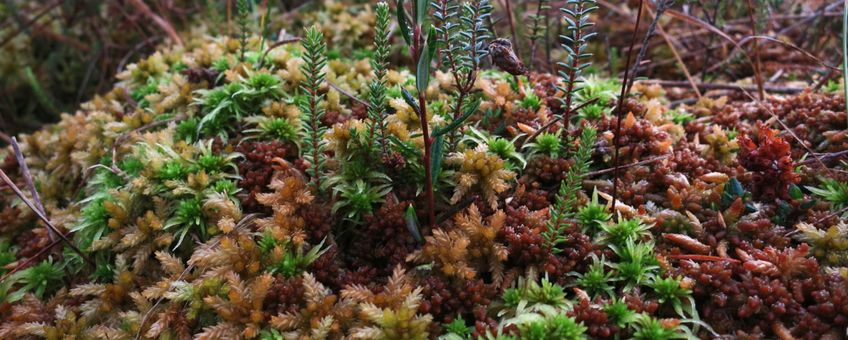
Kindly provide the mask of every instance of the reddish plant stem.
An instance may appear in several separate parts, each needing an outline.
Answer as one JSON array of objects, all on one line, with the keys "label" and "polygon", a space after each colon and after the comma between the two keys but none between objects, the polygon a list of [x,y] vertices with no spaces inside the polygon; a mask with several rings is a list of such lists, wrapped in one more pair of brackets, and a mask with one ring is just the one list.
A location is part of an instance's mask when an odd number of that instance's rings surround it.
[{"label": "reddish plant stem", "polygon": [[621,123],[623,112],[622,112],[624,100],[627,93],[628,86],[627,86],[631,68],[630,65],[633,52],[641,20],[644,2],[644,0],[640,0],[635,26],[631,40],[626,61],[626,67],[621,90],[616,108],[616,115],[617,119],[616,126],[616,130],[613,137],[614,148],[613,167],[613,188],[611,206],[614,211],[615,209],[617,194],[619,171],[618,163],[619,155],[619,140],[621,133]]},{"label": "reddish plant stem", "polygon": [[[424,142],[424,153],[422,159],[425,172],[425,193],[427,202],[428,222],[431,228],[435,227],[435,211],[432,175],[432,170],[430,165],[431,159],[431,153],[432,139],[430,138],[426,107],[426,93],[423,91],[418,91],[419,116],[421,121],[422,135]],[[426,53],[423,48],[424,40],[421,25],[414,27],[413,38],[413,45],[411,48],[414,66],[416,66],[417,62],[420,58],[422,53]]]},{"label": "reddish plant stem", "polygon": [[[313,116],[310,123],[313,133],[312,144],[312,159],[314,164],[312,164],[315,183],[316,185],[316,192],[321,192],[321,183],[319,171],[318,167],[319,159],[319,143],[317,134],[313,131],[318,131],[318,120]],[[318,95],[314,90],[310,90],[311,93],[310,98],[310,112],[316,112],[317,108],[316,102],[314,98]]]}]

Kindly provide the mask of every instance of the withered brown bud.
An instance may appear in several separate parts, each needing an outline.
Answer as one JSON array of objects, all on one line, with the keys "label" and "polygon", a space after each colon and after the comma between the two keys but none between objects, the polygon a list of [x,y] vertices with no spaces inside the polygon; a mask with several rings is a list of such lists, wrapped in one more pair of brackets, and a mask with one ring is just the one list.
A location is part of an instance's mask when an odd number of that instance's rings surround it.
[{"label": "withered brown bud", "polygon": [[492,59],[492,63],[502,70],[515,76],[522,75],[526,75],[528,71],[524,64],[515,53],[509,39],[499,38],[490,43],[488,50]]}]

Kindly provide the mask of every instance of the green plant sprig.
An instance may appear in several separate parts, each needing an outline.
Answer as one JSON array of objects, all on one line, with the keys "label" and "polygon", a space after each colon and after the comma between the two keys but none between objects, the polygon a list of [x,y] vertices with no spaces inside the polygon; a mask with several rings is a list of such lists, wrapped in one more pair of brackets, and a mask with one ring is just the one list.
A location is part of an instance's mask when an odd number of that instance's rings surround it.
[{"label": "green plant sprig", "polygon": [[533,69],[538,42],[546,37],[548,33],[549,27],[548,10],[550,10],[549,0],[537,0],[536,12],[528,17],[530,21],[528,29],[528,38],[530,41],[530,57],[528,61],[528,68]]},{"label": "green plant sprig", "polygon": [[577,150],[574,156],[574,164],[568,171],[566,175],[566,179],[560,184],[560,188],[555,198],[555,202],[550,208],[551,217],[548,222],[546,230],[541,234],[547,247],[554,253],[558,253],[563,251],[556,246],[565,241],[565,220],[574,215],[574,211],[577,206],[578,197],[577,195],[582,186],[582,181],[588,171],[591,164],[591,158],[597,134],[597,129],[587,124],[582,131]]},{"label": "green plant sprig", "polygon": [[311,182],[317,193],[322,191],[321,178],[326,160],[324,154],[326,143],[323,137],[328,128],[320,122],[325,113],[325,109],[321,106],[325,94],[319,93],[325,78],[323,70],[327,62],[326,51],[323,34],[317,27],[313,26],[306,30],[305,37],[302,41],[305,51],[303,56],[304,64],[301,69],[307,78],[301,83],[300,88],[307,96],[306,100],[300,102],[300,109],[303,115],[302,122],[304,135],[302,139],[304,148],[302,153],[304,158],[311,164],[307,172],[312,177]]},{"label": "green plant sprig", "polygon": [[246,47],[248,38],[250,33],[249,24],[249,16],[251,12],[251,5],[249,0],[237,0],[237,23],[239,27],[240,31],[240,51],[239,60],[244,62],[245,58]]},{"label": "green plant sprig", "polygon": [[390,22],[389,9],[388,3],[383,2],[379,2],[375,8],[376,16],[375,34],[374,43],[375,45],[374,56],[371,63],[375,74],[374,78],[369,85],[369,105],[368,114],[370,119],[369,126],[369,140],[373,141],[376,132],[380,132],[377,141],[380,146],[383,154],[387,154],[387,141],[385,117],[387,99],[386,92],[385,76],[388,68],[388,60],[390,52],[390,31],[389,26]]},{"label": "green plant sprig", "polygon": [[567,24],[566,31],[570,33],[559,37],[565,42],[561,45],[567,55],[565,62],[558,62],[560,69],[559,74],[566,86],[557,88],[565,94],[561,100],[564,108],[563,123],[567,129],[572,108],[572,102],[574,93],[580,90],[580,85],[583,71],[590,66],[593,54],[587,51],[589,39],[597,34],[587,30],[595,25],[589,19],[589,14],[598,9],[595,0],[568,0],[560,10],[564,14],[563,18]]}]

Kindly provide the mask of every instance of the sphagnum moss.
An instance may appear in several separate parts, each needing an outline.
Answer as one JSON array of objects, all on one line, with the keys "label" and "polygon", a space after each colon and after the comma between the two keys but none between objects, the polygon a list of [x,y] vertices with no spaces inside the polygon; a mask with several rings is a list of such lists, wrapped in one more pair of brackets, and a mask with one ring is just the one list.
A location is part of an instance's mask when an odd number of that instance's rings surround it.
[{"label": "sphagnum moss", "polygon": [[[46,214],[83,254],[54,239],[11,191],[0,193],[0,273],[0,336],[147,338],[450,338],[683,338],[696,336],[837,337],[833,330],[848,326],[848,295],[843,238],[844,164],[826,172],[800,157],[812,150],[827,163],[845,148],[843,100],[831,94],[804,94],[749,102],[709,98],[668,109],[674,93],[646,82],[632,87],[640,94],[618,99],[619,81],[599,76],[590,54],[594,1],[568,1],[563,12],[568,34],[563,38],[562,77],[533,72],[521,77],[490,69],[490,41],[500,41],[489,23],[497,10],[483,0],[378,4],[355,15],[333,1],[297,20],[323,22],[304,31],[300,44],[271,44],[288,39],[269,35],[274,19],[254,25],[250,1],[237,2],[235,38],[191,35],[184,47],[167,47],[126,67],[114,89],[81,105],[79,112],[62,116],[60,123],[18,139]],[[18,186],[25,184],[10,149],[0,169]],[[533,42],[540,45],[547,17],[538,10],[531,21]],[[762,124],[772,113],[790,124],[792,134]],[[621,156],[617,179],[610,168],[615,143]],[[609,116],[616,98],[623,102],[621,119]],[[411,61],[398,52],[401,39],[410,50]],[[615,186],[620,188],[614,208],[607,199]],[[348,37],[375,37],[350,42]]]}]

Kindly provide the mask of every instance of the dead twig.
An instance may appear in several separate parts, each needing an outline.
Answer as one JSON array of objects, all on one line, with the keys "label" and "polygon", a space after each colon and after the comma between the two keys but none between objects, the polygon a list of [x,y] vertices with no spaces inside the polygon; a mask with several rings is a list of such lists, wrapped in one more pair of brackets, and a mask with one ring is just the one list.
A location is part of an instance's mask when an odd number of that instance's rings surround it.
[{"label": "dead twig", "polygon": [[[546,130],[551,126],[563,118],[562,116],[556,116],[556,117],[538,129],[531,135],[522,141],[521,144],[517,145],[517,148],[520,149],[523,147],[526,142],[533,140],[540,134]],[[594,98],[581,104],[570,111],[575,112],[581,109],[598,101],[599,98]]]},{"label": "dead twig", "polygon": [[57,234],[66,245],[79,255],[87,262],[94,267],[97,265],[85,254],[78,248],[63,234],[57,228],[29,199],[28,200],[20,189],[7,175],[1,168],[0,170],[0,177],[6,185],[10,187],[15,193],[50,229]]},{"label": "dead twig", "polygon": [[60,239],[57,239],[52,242],[34,255],[28,258],[23,262],[18,264],[12,269],[7,273],[0,277],[0,282],[3,282],[10,277],[14,273],[26,268],[33,262],[35,261],[52,249],[53,247],[62,242]]},{"label": "dead twig", "polygon": [[167,21],[157,14],[152,11],[148,5],[141,0],[127,0],[133,7],[144,15],[148,17],[158,26],[178,45],[183,45],[183,41],[179,36],[171,23]]},{"label": "dead twig", "polygon": [[[640,0],[634,29],[630,40],[630,44],[626,60],[624,77],[622,83],[621,90],[615,110],[617,119],[615,131],[613,138],[614,149],[613,166],[613,190],[611,202],[612,208],[616,207],[618,175],[619,143],[619,138],[621,134],[621,123],[623,116],[623,109],[624,99],[629,88],[628,84],[631,70],[631,60],[635,44],[641,21],[644,3],[644,0]],[[638,67],[638,62],[634,67]]]},{"label": "dead twig", "polygon": [[668,155],[663,155],[657,156],[650,158],[637,162],[624,165],[616,166],[618,167],[604,169],[590,172],[586,173],[585,177],[587,178],[596,176],[608,173],[613,172],[617,169],[624,169],[636,166],[648,164],[663,160],[671,156],[670,154]]},{"label": "dead twig", "polygon": [[[818,153],[814,154],[819,159],[823,161],[828,161],[848,156],[848,150],[842,150],[842,151],[830,153]],[[816,158],[805,159],[804,161],[797,163],[800,165],[806,165],[815,162]]]},{"label": "dead twig", "polygon": [[821,218],[817,219],[814,223],[814,224],[818,224],[825,221],[829,219],[840,215],[846,212],[848,212],[848,207],[845,207],[837,211],[831,213]]},{"label": "dead twig", "polygon": [[[756,91],[758,87],[747,85],[728,84],[706,83],[694,83],[700,90],[724,90],[747,91]],[[640,82],[647,84],[656,84],[665,87],[689,87],[692,85],[688,82],[684,81],[652,80],[640,80]],[[803,92],[805,88],[776,86],[764,86],[764,90],[768,92],[782,94],[793,94]]]},{"label": "dead twig", "polygon": [[[11,143],[22,176],[35,202],[34,202],[39,211],[45,215],[45,211],[42,202],[34,184],[32,176],[29,170],[16,138],[11,138]],[[48,228],[48,234],[51,241],[56,241],[56,236],[52,230]]]},{"label": "dead twig", "polygon": [[658,32],[663,39],[669,47],[674,57],[684,74],[687,80],[698,98],[703,97],[699,90],[694,79],[690,73],[685,63],[682,59],[675,46],[672,40],[665,31],[662,26],[663,25],[658,24],[657,27]]},{"label": "dead twig", "polygon": [[736,51],[740,50],[742,46],[750,42],[754,42],[756,47],[756,40],[764,40],[782,45],[798,52],[825,68],[838,71],[841,69],[827,64],[819,58],[796,45],[769,36],[755,35],[752,36],[748,36],[740,40],[735,46],[733,50],[729,53],[727,58],[722,62],[710,67],[709,71],[715,70],[721,67],[727,63],[735,53]]},{"label": "dead twig", "polygon": [[259,60],[259,67],[257,68],[262,68],[263,64],[264,66],[264,61],[270,51],[276,48],[290,43],[298,42],[302,39],[299,37],[292,37],[294,38],[290,38],[277,41],[266,49]]},{"label": "dead twig", "polygon": [[55,1],[55,2],[47,6],[40,12],[30,19],[23,23],[18,25],[18,29],[12,32],[7,36],[3,38],[0,42],[0,47],[3,47],[21,33],[26,30],[45,15],[55,8],[59,6],[63,1]]},{"label": "dead twig", "polygon": [[326,80],[327,84],[332,88],[342,94],[366,106],[366,108],[371,108],[370,104],[367,102],[361,99],[341,88],[336,85],[330,81]]}]

